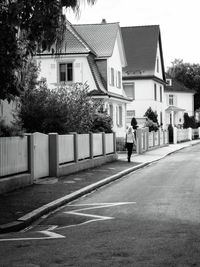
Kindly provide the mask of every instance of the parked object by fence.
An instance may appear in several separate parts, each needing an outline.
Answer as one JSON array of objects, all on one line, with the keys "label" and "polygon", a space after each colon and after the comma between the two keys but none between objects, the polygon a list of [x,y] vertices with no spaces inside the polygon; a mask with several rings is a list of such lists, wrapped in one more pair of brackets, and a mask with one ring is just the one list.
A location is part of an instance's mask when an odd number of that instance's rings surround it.
[{"label": "parked object by fence", "polygon": [[52,133],[48,135],[36,132],[38,133],[28,134],[24,138],[18,137],[4,137],[0,138],[0,193],[4,193],[23,186],[33,183],[36,179],[49,176],[55,176],[57,177],[100,165],[106,162],[115,160],[117,159],[116,148],[116,138],[115,133],[111,133],[107,134],[103,133],[97,133],[81,134],[73,133],[66,135],[59,135],[56,133]]},{"label": "parked object by fence", "polygon": [[159,147],[168,145],[169,141],[168,140],[168,131],[166,130],[159,130],[155,132],[153,131],[149,132],[149,128],[147,127],[145,128],[138,128],[136,132],[137,142],[137,148],[136,150],[138,154],[141,154],[151,149],[154,149]]}]

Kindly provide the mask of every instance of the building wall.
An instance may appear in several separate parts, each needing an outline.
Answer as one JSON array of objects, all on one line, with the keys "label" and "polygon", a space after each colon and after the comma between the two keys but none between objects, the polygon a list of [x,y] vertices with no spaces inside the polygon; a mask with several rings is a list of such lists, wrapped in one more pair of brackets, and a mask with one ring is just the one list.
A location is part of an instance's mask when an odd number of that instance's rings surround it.
[{"label": "building wall", "polygon": [[[112,56],[107,60],[107,68],[108,86],[108,91],[114,93],[122,95],[123,94],[122,79],[122,63],[120,58],[119,47],[117,40],[116,40]],[[118,70],[121,74],[121,78],[120,85],[121,88],[118,88],[116,84],[116,73]],[[111,86],[110,83],[110,68],[114,68],[114,86]]]},{"label": "building wall", "polygon": [[156,56],[155,69],[154,73],[155,75],[156,76],[161,79],[163,79],[162,67],[161,60],[161,54],[159,42],[158,41],[157,48],[157,52]]},{"label": "building wall", "polygon": [[[165,92],[165,99],[164,104],[165,102],[165,110],[168,106],[169,108],[169,95],[174,95],[175,97],[175,101],[174,105],[179,108],[184,109],[184,111],[176,112],[174,114],[174,121],[175,125],[182,124],[183,124],[184,120],[184,113],[188,113],[189,116],[194,116],[194,97],[192,93],[176,92]],[[170,122],[170,114],[168,113],[166,113],[166,123],[169,124]]]},{"label": "building wall", "polygon": [[17,103],[16,101],[11,101],[10,103],[6,100],[0,100],[0,121],[3,120],[4,120],[6,125],[12,124],[10,123],[15,120],[14,119],[13,113],[15,112]]},{"label": "building wall", "polygon": [[[110,99],[105,101],[105,109],[106,109],[108,114],[111,116],[113,124],[113,130],[116,134],[117,137],[125,137],[126,129],[126,104],[120,101],[118,101],[114,99]],[[122,118],[122,123],[119,123],[119,114],[120,110],[119,109],[121,106]],[[112,105],[113,112],[111,111],[111,107]]]},{"label": "building wall", "polygon": [[[135,117],[139,119],[143,118],[145,113],[150,106],[154,112],[155,111],[156,111],[158,115],[158,120],[160,124],[160,114],[162,111],[162,119],[163,125],[165,125],[164,106],[164,90],[163,85],[159,83],[152,80],[135,80],[133,81],[123,81],[123,83],[129,83],[134,82],[135,86],[135,100],[134,100],[129,104],[127,104],[127,111],[134,110],[135,112]],[[157,92],[157,100],[154,99],[154,84],[156,84]],[[162,103],[160,100],[160,88],[161,86],[162,96]]]},{"label": "building wall", "polygon": [[39,64],[40,68],[39,78],[43,78],[42,77],[46,78],[49,88],[54,88],[57,86],[59,79],[58,81],[59,73],[59,63],[73,63],[73,82],[77,82],[86,83],[89,85],[90,90],[96,89],[96,86],[89,67],[88,61],[86,56],[61,56],[56,58],[55,56],[45,56],[41,57],[37,57],[37,64]]}]

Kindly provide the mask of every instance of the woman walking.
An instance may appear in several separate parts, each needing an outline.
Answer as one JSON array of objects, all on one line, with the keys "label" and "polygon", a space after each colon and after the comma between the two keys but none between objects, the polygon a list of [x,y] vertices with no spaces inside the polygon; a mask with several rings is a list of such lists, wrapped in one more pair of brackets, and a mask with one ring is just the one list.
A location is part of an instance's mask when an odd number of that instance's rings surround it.
[{"label": "woman walking", "polygon": [[126,145],[128,157],[128,162],[132,161],[130,160],[131,158],[133,147],[134,143],[136,146],[136,141],[134,131],[132,126],[129,126],[129,127],[126,134]]}]

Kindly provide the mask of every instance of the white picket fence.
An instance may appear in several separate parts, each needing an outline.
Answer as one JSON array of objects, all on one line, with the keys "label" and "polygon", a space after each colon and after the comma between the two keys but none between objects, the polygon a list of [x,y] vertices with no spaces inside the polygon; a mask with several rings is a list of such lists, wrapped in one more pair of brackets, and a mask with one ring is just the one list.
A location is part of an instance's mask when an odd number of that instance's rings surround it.
[{"label": "white picket fence", "polygon": [[191,140],[195,139],[200,138],[200,128],[195,129],[189,128],[183,129],[179,129],[175,127],[173,127],[173,142],[174,144],[182,142]]},{"label": "white picket fence", "polygon": [[48,135],[37,132],[38,133],[28,134],[24,138],[18,137],[4,137],[0,138],[0,179],[11,175],[15,175],[26,172],[32,172],[33,179],[36,179],[49,176],[51,167],[49,163],[51,158],[56,158],[56,151],[58,151],[58,163],[59,165],[71,163],[77,163],[85,159],[90,159],[101,156],[105,156],[111,154],[115,154],[116,142],[115,134],[111,133],[107,134],[103,133],[77,134],[76,133],[64,135],[55,135],[57,142],[55,143],[51,143]]},{"label": "white picket fence", "polygon": [[27,172],[28,170],[28,146],[27,137],[22,137],[24,138],[18,137],[1,137],[0,140],[0,177],[5,176],[11,175],[15,173],[20,173]]},{"label": "white picket fence", "polygon": [[158,148],[162,146],[168,145],[169,141],[168,140],[168,131],[166,130],[160,130],[155,132],[153,131],[149,132],[149,131],[148,127],[144,128],[141,128],[137,129],[136,133],[137,139],[137,145],[136,150],[138,154],[144,153],[145,152],[151,149]]}]

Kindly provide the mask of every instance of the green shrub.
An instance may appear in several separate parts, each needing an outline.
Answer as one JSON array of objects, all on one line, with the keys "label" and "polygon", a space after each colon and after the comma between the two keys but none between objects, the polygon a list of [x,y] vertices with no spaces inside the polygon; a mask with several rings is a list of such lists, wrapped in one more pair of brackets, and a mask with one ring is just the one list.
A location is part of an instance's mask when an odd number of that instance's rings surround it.
[{"label": "green shrub", "polygon": [[148,127],[149,128],[149,132],[154,131],[158,131],[159,128],[157,123],[156,123],[149,119],[147,119],[145,123],[145,127]]},{"label": "green shrub", "polygon": [[59,134],[64,134],[69,132],[86,133],[90,131],[93,126],[93,122],[96,115],[97,110],[100,105],[100,102],[94,100],[88,96],[89,89],[87,85],[78,83],[71,86],[65,86],[52,90],[48,89],[44,81],[36,88],[31,90],[27,90],[21,99],[21,106],[19,110],[18,117],[20,122],[26,130],[28,132],[33,132],[38,131],[43,133],[56,132]]},{"label": "green shrub", "polygon": [[112,133],[112,120],[110,116],[105,113],[107,112],[97,112],[93,117],[92,127],[91,127],[90,131],[94,132],[95,133],[99,132]]}]

